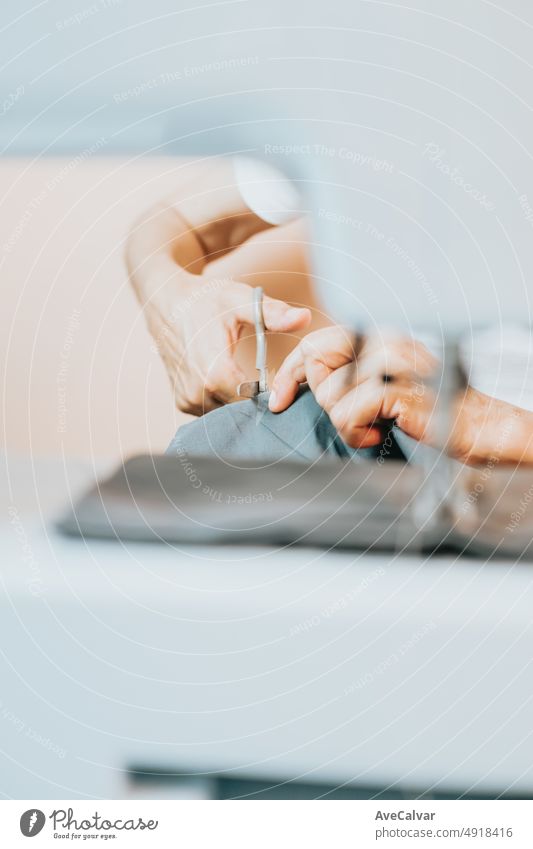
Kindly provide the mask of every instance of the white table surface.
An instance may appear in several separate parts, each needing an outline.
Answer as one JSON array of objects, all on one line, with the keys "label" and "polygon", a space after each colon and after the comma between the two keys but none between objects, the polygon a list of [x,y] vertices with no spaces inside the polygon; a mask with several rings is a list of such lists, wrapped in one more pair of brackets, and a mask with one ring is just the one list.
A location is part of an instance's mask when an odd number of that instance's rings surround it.
[{"label": "white table surface", "polygon": [[183,547],[80,540],[60,536],[51,519],[108,464],[24,460],[4,457],[5,482],[1,498],[0,721],[0,794],[16,798],[122,797],[131,793],[123,772],[129,765],[202,773],[223,772],[273,780],[295,778],[300,780],[454,792],[530,794],[533,790],[533,705],[532,566],[505,561],[487,563],[448,556],[428,558],[297,549]]}]

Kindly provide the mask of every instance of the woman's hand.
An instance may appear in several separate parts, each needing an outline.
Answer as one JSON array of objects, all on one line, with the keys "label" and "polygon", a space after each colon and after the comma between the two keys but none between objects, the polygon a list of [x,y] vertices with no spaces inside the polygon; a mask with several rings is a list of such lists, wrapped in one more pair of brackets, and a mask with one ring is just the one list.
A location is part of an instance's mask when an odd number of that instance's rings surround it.
[{"label": "woman's hand", "polygon": [[[253,333],[254,323],[251,286],[233,280],[191,276],[193,280],[186,280],[182,272],[179,281],[172,278],[162,281],[159,295],[152,304],[145,306],[146,318],[156,346],[164,362],[172,384],[177,407],[185,412],[200,415],[235,399],[238,384],[247,379],[234,358],[236,345],[241,335],[247,331]],[[306,327],[311,317],[309,310],[294,308],[282,301],[264,296],[263,311],[266,329],[276,332],[294,332]]]},{"label": "woman's hand", "polygon": [[275,378],[269,404],[272,412],[280,412],[292,404],[300,383],[307,382],[317,401],[326,411],[342,439],[352,447],[362,448],[379,444],[383,435],[382,419],[394,420],[408,434],[419,440],[428,440],[427,431],[434,399],[423,383],[423,379],[429,376],[436,365],[436,361],[423,345],[412,340],[369,338],[359,341],[343,327],[333,326],[310,334],[303,339],[285,360]]},{"label": "woman's hand", "polygon": [[[126,258],[132,285],[143,308],[149,329],[166,367],[173,389],[177,407],[185,412],[200,415],[234,399],[238,384],[246,379],[234,358],[236,343],[248,327],[253,332],[252,287],[235,280],[216,278],[210,271],[210,262],[237,248],[251,236],[270,226],[248,209],[235,185],[230,162],[215,159],[201,168],[193,168],[187,181],[183,179],[176,202],[157,204],[137,222],[127,239]],[[295,332],[306,328],[311,320],[310,310],[292,307],[283,301],[265,297],[263,306],[266,329],[275,332]]]},{"label": "woman's hand", "polygon": [[[413,339],[374,337],[359,340],[338,325],[310,334],[294,349],[281,366],[274,381],[269,405],[272,412],[280,412],[292,404],[301,383],[307,382],[317,401],[326,411],[343,440],[352,447],[369,447],[379,444],[383,437],[383,419],[393,420],[408,435],[420,441],[437,446],[435,409],[436,395],[428,382],[438,366],[437,361],[423,345]],[[491,458],[503,463],[533,462],[533,414],[468,388],[456,401],[450,416],[450,431],[446,445],[439,446],[465,463],[479,464]]]}]

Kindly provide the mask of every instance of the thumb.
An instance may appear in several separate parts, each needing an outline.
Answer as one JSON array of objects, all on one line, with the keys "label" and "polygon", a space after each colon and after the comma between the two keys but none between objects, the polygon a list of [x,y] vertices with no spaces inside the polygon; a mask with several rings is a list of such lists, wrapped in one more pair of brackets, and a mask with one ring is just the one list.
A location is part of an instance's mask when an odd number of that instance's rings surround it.
[{"label": "thumb", "polygon": [[307,308],[303,308],[293,307],[283,301],[275,299],[266,296],[263,301],[263,312],[266,329],[275,332],[281,332],[301,330],[306,328],[311,323],[311,311]]},{"label": "thumb", "polygon": [[[298,331],[306,328],[311,323],[311,311],[307,308],[301,308],[293,307],[285,302],[264,295],[263,302],[263,313],[266,330],[277,332]],[[235,314],[240,321],[247,324],[254,325],[254,311],[251,297],[243,301],[241,297],[235,307]]]}]

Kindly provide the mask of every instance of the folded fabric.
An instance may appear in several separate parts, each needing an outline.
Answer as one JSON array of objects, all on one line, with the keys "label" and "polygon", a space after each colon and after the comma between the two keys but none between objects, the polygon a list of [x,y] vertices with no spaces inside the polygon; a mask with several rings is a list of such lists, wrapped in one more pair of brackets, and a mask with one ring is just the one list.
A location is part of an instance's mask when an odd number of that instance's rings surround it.
[{"label": "folded fabric", "polygon": [[268,410],[268,393],[263,393],[256,398],[227,405],[209,413],[179,428],[166,453],[191,456],[215,456],[232,461],[249,460],[264,462],[287,460],[313,461],[326,455],[358,461],[383,456],[389,459],[406,459],[392,434],[388,434],[386,451],[379,447],[358,450],[347,446],[339,436],[326,413],[317,403],[309,390],[303,389],[294,402],[285,412],[274,414]]}]

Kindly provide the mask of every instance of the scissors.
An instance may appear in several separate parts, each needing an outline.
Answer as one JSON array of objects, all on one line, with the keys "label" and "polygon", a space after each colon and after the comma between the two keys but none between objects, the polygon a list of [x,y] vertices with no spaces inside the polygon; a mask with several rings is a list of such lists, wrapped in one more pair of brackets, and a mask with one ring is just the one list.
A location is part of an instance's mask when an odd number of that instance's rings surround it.
[{"label": "scissors", "polygon": [[263,312],[263,297],[264,293],[262,287],[255,287],[253,290],[253,311],[256,340],[256,368],[259,372],[259,376],[258,380],[240,382],[237,388],[237,393],[239,397],[248,398],[253,398],[264,392],[268,391],[267,368],[267,354],[266,331]]}]

